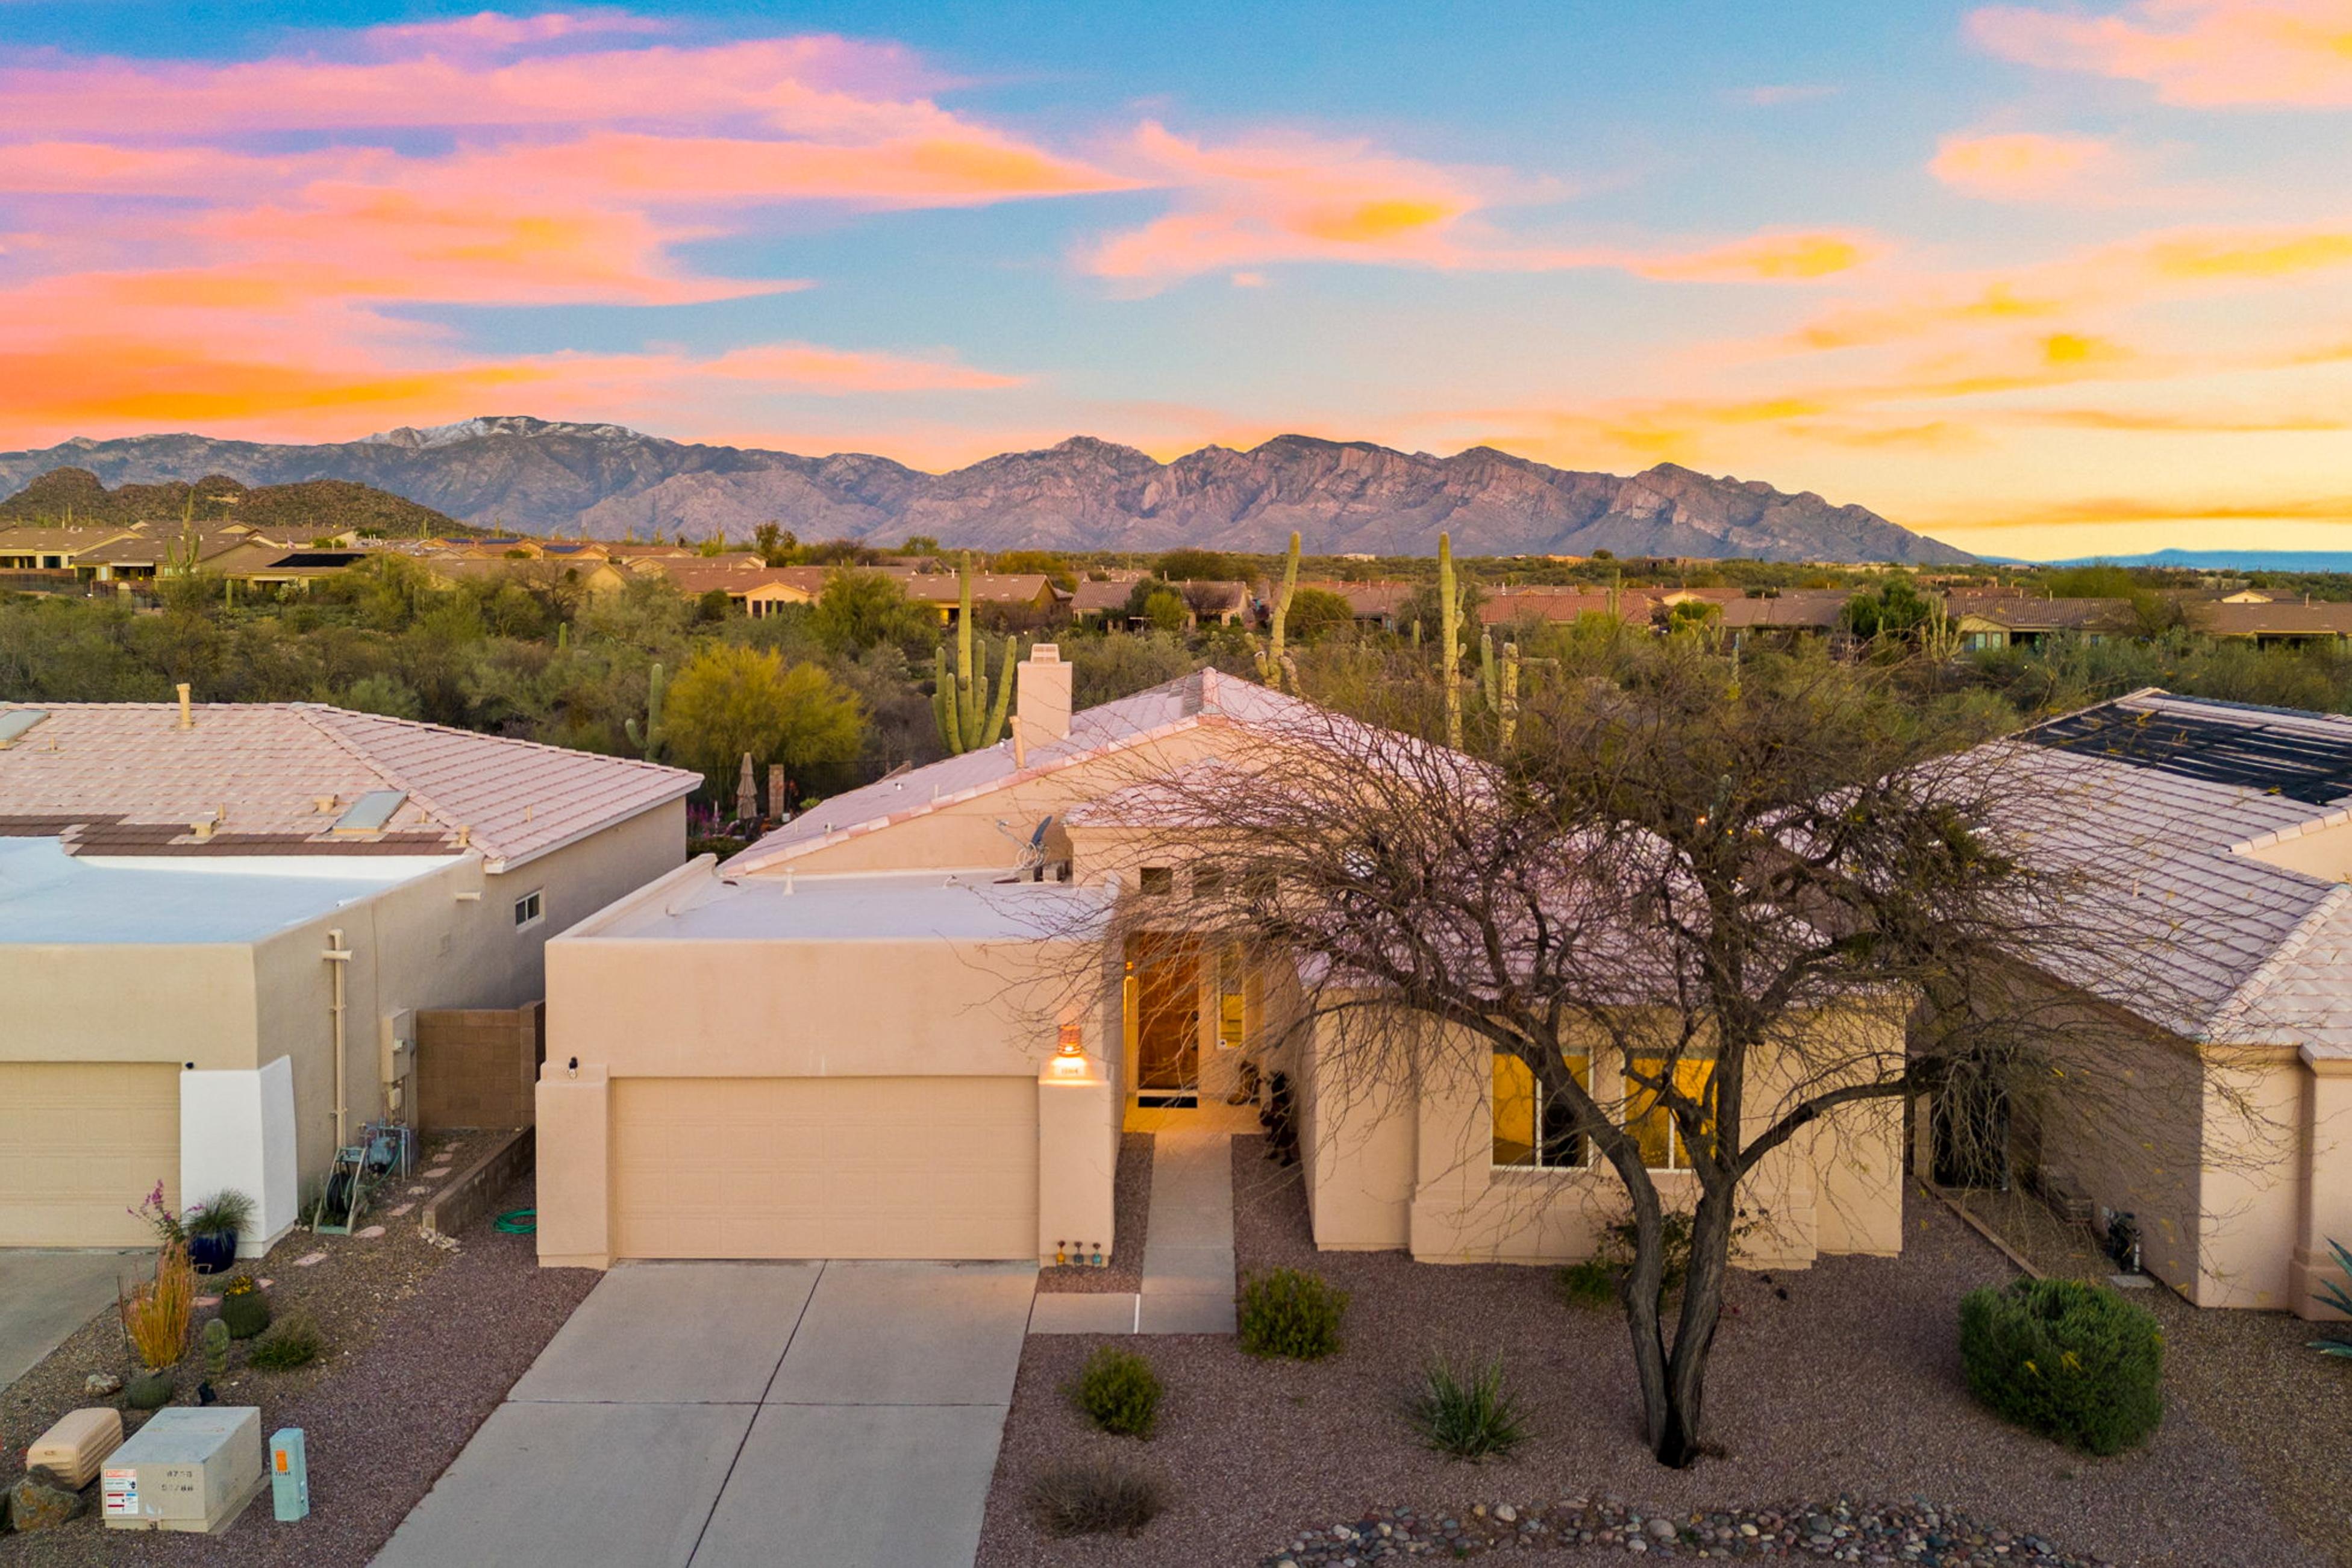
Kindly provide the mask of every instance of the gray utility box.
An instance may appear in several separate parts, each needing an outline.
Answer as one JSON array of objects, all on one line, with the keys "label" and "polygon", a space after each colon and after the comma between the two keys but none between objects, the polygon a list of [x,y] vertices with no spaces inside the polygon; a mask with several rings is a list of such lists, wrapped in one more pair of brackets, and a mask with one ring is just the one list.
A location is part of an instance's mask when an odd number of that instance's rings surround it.
[{"label": "gray utility box", "polygon": [[261,1489],[264,1477],[260,1412],[257,1406],[165,1407],[106,1459],[101,1471],[103,1522],[108,1529],[156,1530],[214,1533],[226,1529]]}]

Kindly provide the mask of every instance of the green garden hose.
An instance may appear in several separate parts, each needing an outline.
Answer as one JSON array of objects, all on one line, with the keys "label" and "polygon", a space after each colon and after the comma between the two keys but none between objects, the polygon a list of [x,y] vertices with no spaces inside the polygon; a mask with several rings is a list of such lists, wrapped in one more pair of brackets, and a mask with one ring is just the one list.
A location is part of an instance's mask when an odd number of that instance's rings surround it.
[{"label": "green garden hose", "polygon": [[494,1220],[494,1228],[501,1233],[512,1235],[535,1235],[536,1226],[536,1208],[525,1207],[500,1214]]}]

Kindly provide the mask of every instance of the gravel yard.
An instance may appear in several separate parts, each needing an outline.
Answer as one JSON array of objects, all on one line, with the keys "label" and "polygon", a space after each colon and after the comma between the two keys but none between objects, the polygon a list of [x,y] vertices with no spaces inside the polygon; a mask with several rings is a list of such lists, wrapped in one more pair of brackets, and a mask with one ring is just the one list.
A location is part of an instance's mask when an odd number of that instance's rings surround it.
[{"label": "gravel yard", "polygon": [[[538,1269],[532,1238],[500,1235],[486,1221],[467,1230],[454,1253],[421,1238],[412,1211],[374,1240],[293,1233],[251,1270],[275,1281],[270,1292],[277,1316],[298,1302],[310,1308],[326,1333],[328,1354],[315,1366],[280,1374],[235,1370],[217,1386],[223,1403],[259,1405],[264,1435],[290,1425],[308,1434],[313,1515],[297,1525],[274,1522],[268,1491],[219,1539],[104,1531],[97,1517],[97,1482],[88,1488],[91,1511],[68,1526],[33,1536],[0,1535],[0,1565],[54,1566],[167,1562],[177,1564],[296,1565],[366,1563],[601,1276],[591,1270]],[[9,1439],[5,1480],[21,1474],[24,1446],[57,1415],[86,1404],[81,1379],[92,1370],[122,1371],[126,1357],[110,1309],[0,1397]],[[180,1403],[192,1402],[202,1359],[194,1354],[182,1368]],[[528,1179],[497,1203],[496,1211],[531,1206]],[[326,1260],[298,1269],[293,1259],[325,1250]],[[127,1428],[144,1418],[126,1412]]]},{"label": "gravel yard", "polygon": [[1043,1292],[1134,1292],[1140,1290],[1151,1185],[1154,1138],[1150,1133],[1129,1132],[1122,1134],[1115,1181],[1114,1248],[1107,1266],[1048,1266],[1039,1270],[1037,1287]]},{"label": "gravel yard", "polygon": [[[1684,1473],[1661,1469],[1643,1450],[1621,1317],[1560,1306],[1544,1268],[1417,1266],[1397,1253],[1316,1253],[1294,1175],[1265,1162],[1257,1137],[1234,1142],[1237,1262],[1243,1270],[1288,1264],[1314,1270],[1353,1292],[1344,1352],[1325,1364],[1258,1363],[1222,1337],[1120,1340],[1148,1355],[1168,1385],[1157,1436],[1146,1445],[1096,1434],[1060,1395],[1098,1339],[1039,1335],[1028,1340],[987,1514],[980,1561],[985,1565],[1256,1563],[1306,1535],[1389,1510],[1443,1511],[1615,1497],[1645,1511],[1690,1511],[1927,1499],[1992,1528],[2036,1534],[2061,1552],[2152,1568],[2312,1568],[2326,1562],[2266,1510],[2260,1489],[2176,1383],[2165,1426],[2145,1451],[2089,1460],[2005,1426],[1973,1406],[1959,1380],[1955,1305],[1968,1288],[2012,1277],[2007,1261],[1930,1197],[1913,1194],[1901,1260],[1837,1259],[1791,1275],[1736,1275],[1711,1378],[1707,1429],[1725,1452]],[[1537,1437],[1510,1461],[1465,1468],[1424,1451],[1399,1412],[1431,1353],[1484,1356],[1500,1350]],[[1096,1454],[1137,1458],[1165,1479],[1169,1507],[1138,1536],[1052,1540],[1033,1525],[1023,1500],[1033,1479],[1049,1464]],[[1625,1562],[1624,1547],[1555,1549],[1548,1562]],[[2340,1427],[2302,1427],[2304,1448],[2344,1441]]]}]

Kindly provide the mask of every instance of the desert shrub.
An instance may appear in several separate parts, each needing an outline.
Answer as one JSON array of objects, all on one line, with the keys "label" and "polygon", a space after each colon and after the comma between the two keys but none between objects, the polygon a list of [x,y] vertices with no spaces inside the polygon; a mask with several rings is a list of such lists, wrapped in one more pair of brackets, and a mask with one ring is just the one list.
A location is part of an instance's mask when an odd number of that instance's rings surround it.
[{"label": "desert shrub", "polygon": [[[2328,1282],[2318,1288],[2316,1293],[2324,1303],[2352,1319],[2352,1249],[2331,1239],[2329,1245],[2336,1264],[2347,1278],[2344,1283]],[[2352,1358],[2352,1323],[2335,1323],[2317,1340],[2309,1342],[2310,1346],[2332,1356]]]},{"label": "desert shrub", "polygon": [[2155,1315],[2107,1289],[2073,1280],[2020,1281],[2006,1288],[1985,1287],[1970,1292],[1960,1305],[1960,1351],[1968,1386],[1979,1402],[2008,1421],[2095,1455],[2110,1455],[2145,1441],[2162,1419],[2162,1333]]},{"label": "desert shrub", "polygon": [[158,1371],[176,1366],[185,1350],[195,1291],[194,1279],[184,1244],[169,1240],[159,1249],[153,1280],[135,1286],[119,1307],[124,1331],[144,1366]]},{"label": "desert shrub", "polygon": [[1557,1271],[1554,1280],[1565,1303],[1577,1308],[1600,1308],[1612,1303],[1616,1299],[1616,1266],[1607,1258],[1596,1257],[1561,1267]]},{"label": "desert shrub", "polygon": [[247,1357],[248,1365],[266,1370],[288,1370],[305,1365],[318,1358],[324,1349],[324,1337],[309,1313],[298,1308],[289,1312],[254,1341]]},{"label": "desert shrub", "polygon": [[1161,1510],[1164,1500],[1161,1484],[1152,1473],[1119,1461],[1097,1460],[1065,1464],[1043,1472],[1031,1486],[1029,1503],[1040,1524],[1052,1535],[1062,1536],[1118,1532],[1132,1535],[1148,1524]]},{"label": "desert shrub", "polygon": [[1423,1387],[1413,1396],[1407,1413],[1431,1449],[1468,1462],[1507,1457],[1531,1436],[1521,1414],[1517,1396],[1509,1389],[1499,1356],[1464,1374],[1444,1359],[1433,1358],[1425,1369]]},{"label": "desert shrub", "polygon": [[1150,1437],[1163,1390],[1160,1380],[1144,1356],[1103,1344],[1094,1351],[1071,1392],[1073,1399],[1097,1426],[1109,1434]]},{"label": "desert shrub", "polygon": [[1280,1268],[1245,1279],[1239,1297],[1238,1333],[1241,1349],[1253,1355],[1317,1360],[1337,1353],[1341,1345],[1340,1326],[1349,1295],[1316,1275],[1289,1268]]}]

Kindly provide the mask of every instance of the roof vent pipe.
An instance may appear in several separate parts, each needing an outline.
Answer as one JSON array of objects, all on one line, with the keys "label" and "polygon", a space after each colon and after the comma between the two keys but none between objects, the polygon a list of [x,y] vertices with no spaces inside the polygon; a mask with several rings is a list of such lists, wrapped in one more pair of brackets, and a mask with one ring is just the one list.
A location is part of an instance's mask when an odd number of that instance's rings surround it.
[{"label": "roof vent pipe", "polygon": [[187,683],[179,683],[176,687],[178,706],[178,728],[184,731],[193,727],[191,703],[191,685]]}]

